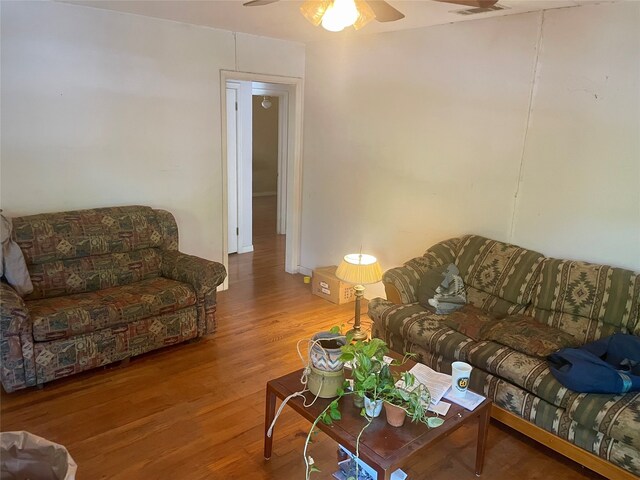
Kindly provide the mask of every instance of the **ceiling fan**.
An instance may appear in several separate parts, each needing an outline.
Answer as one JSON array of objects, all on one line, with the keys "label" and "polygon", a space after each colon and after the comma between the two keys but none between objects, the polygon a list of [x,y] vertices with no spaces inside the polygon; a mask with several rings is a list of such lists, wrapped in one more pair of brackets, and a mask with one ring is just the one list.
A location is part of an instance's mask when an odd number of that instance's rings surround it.
[{"label": "ceiling fan", "polygon": [[[345,27],[353,25],[356,30],[360,29],[370,21],[374,19],[380,22],[390,22],[402,19],[405,15],[385,1],[381,0],[306,0],[300,8],[302,15],[315,26],[321,25],[329,31],[342,31]],[[494,5],[499,0],[434,0],[440,2],[480,8],[488,8]],[[262,6],[277,2],[279,0],[251,0],[243,3],[243,6],[251,7],[256,6]]]}]

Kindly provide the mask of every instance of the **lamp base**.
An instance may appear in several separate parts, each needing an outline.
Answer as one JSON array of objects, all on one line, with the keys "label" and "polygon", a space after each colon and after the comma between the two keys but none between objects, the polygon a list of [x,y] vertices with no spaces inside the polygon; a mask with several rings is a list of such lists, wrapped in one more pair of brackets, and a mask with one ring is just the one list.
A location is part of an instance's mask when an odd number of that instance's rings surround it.
[{"label": "lamp base", "polygon": [[353,341],[363,341],[368,339],[368,334],[365,332],[359,329],[352,329],[354,330],[350,330],[347,334],[352,336]]}]

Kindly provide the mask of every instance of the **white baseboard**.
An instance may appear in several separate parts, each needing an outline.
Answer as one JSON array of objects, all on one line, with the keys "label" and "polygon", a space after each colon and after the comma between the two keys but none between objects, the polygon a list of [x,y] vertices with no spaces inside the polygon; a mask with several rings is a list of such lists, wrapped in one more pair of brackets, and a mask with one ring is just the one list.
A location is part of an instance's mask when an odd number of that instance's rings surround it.
[{"label": "white baseboard", "polygon": [[239,247],[237,252],[238,254],[249,253],[254,251],[254,249],[253,245],[248,245],[250,246]]},{"label": "white baseboard", "polygon": [[313,270],[309,268],[301,266],[298,267],[298,272],[306,276],[312,276],[313,272]]}]

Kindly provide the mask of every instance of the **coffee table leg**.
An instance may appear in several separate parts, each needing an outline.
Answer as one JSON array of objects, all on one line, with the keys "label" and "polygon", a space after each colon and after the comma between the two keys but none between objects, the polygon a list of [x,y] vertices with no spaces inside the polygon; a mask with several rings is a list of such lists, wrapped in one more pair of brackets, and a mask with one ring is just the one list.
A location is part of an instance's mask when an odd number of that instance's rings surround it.
[{"label": "coffee table leg", "polygon": [[271,436],[268,436],[268,431],[275,416],[276,396],[275,392],[271,389],[269,384],[267,384],[266,393],[265,418],[264,450],[264,459],[269,460],[271,456],[272,450],[273,431],[271,432]]},{"label": "coffee table leg", "polygon": [[476,459],[476,468],[475,470],[476,476],[481,476],[483,468],[488,430],[490,420],[491,404],[488,404],[479,415],[478,424],[478,433]]}]

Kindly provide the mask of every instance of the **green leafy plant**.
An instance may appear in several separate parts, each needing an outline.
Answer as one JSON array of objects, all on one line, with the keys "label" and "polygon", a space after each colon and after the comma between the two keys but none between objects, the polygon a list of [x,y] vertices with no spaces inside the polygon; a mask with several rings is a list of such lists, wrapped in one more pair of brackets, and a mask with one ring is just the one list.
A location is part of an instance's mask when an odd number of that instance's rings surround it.
[{"label": "green leafy plant", "polygon": [[[346,334],[347,344],[341,347],[342,352],[340,360],[351,365],[352,384],[346,380],[342,388],[338,389],[338,396],[330,402],[313,423],[306,440],[304,450],[304,456],[306,467],[306,480],[310,478],[311,473],[319,471],[312,458],[308,454],[308,448],[316,432],[319,421],[329,425],[342,418],[339,402],[344,396],[351,395],[362,397],[366,396],[373,401],[381,399],[401,406],[413,421],[419,421],[428,425],[427,409],[430,397],[426,386],[416,383],[415,376],[408,372],[393,376],[390,367],[403,365],[413,354],[406,354],[402,360],[386,363],[384,357],[390,351],[387,345],[382,339],[374,338],[370,340],[353,342],[352,335]],[[356,438],[355,458],[359,458],[359,446],[362,435],[372,422],[373,418],[367,416],[365,409],[361,407],[360,414],[365,420],[363,427]],[[395,383],[401,377],[404,381],[406,388],[396,387]],[[331,333],[340,334],[340,327],[332,327]],[[359,468],[356,462],[356,478],[351,477],[346,480],[356,480]]]},{"label": "green leafy plant", "polygon": [[397,386],[395,381],[392,385],[384,388],[380,393],[382,400],[403,409],[412,422],[421,422],[431,427],[435,425],[428,413],[428,408],[431,398],[430,392],[424,384],[417,382],[415,376],[409,372],[404,372],[399,376],[402,381],[401,386]]}]

